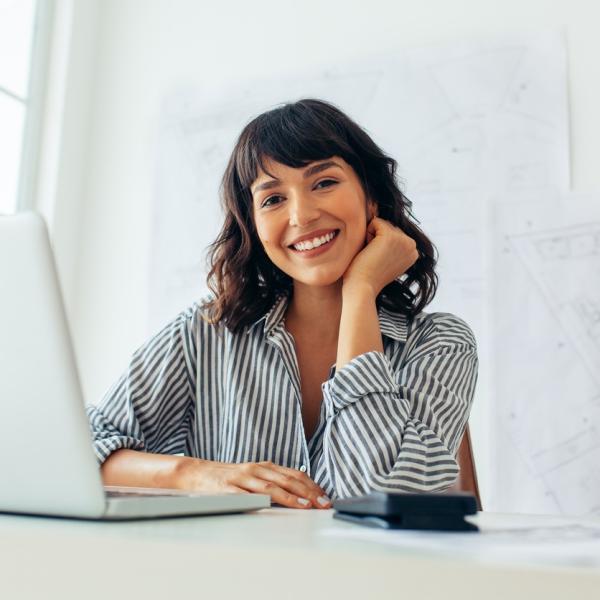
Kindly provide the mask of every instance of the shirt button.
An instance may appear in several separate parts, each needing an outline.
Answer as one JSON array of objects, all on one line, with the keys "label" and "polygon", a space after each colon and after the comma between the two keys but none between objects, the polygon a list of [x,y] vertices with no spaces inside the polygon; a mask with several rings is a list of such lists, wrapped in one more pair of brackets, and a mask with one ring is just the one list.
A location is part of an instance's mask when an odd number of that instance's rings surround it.
[{"label": "shirt button", "polygon": [[306,472],[307,469],[305,465],[301,465],[299,469],[302,472]]}]

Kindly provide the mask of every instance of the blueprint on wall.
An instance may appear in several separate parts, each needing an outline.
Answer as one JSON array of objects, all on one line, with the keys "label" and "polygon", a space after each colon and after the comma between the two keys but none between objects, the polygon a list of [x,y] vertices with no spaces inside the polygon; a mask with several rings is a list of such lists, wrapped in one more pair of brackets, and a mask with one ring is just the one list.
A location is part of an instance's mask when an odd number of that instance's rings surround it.
[{"label": "blueprint on wall", "polygon": [[600,215],[600,196],[549,194],[542,202],[537,195],[521,195],[514,204],[496,207],[494,272],[496,276],[494,288],[495,314],[494,374],[496,439],[494,444],[497,469],[493,494],[500,506],[528,512],[536,511],[600,515]]},{"label": "blueprint on wall", "polygon": [[151,332],[206,292],[204,258],[208,244],[216,238],[222,219],[217,199],[219,183],[237,135],[252,117],[284,101],[313,96],[334,102],[370,132],[374,140],[398,162],[398,172],[405,193],[413,202],[413,212],[439,250],[440,288],[429,310],[452,312],[464,318],[474,330],[479,344],[480,376],[471,422],[484,494],[493,488],[489,428],[493,403],[498,401],[492,388],[494,361],[490,324],[492,317],[492,239],[494,207],[523,192],[544,195],[548,189],[569,189],[569,168],[565,49],[561,34],[543,33],[538,35],[510,36],[399,50],[396,56],[371,56],[331,68],[262,81],[225,90],[196,88],[166,95],[160,122],[150,284],[150,328]]}]

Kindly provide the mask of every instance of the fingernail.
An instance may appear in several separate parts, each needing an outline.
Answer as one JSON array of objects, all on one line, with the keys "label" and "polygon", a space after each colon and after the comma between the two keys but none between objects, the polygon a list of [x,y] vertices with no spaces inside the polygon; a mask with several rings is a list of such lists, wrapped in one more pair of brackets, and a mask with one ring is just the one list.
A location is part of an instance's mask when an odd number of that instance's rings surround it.
[{"label": "fingernail", "polygon": [[310,500],[303,498],[298,498],[298,503],[305,506],[309,504],[310,504]]},{"label": "fingernail", "polygon": [[317,499],[317,501],[321,506],[325,506],[329,504],[330,504],[330,500],[328,497],[324,496],[319,496]]}]

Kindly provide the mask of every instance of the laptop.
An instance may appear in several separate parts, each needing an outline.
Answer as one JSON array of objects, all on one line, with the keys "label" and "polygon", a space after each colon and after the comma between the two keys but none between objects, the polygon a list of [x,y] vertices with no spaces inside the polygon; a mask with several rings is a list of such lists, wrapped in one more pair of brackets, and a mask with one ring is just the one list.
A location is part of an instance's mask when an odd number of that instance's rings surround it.
[{"label": "laptop", "polygon": [[28,212],[0,217],[0,512],[46,515],[88,519],[126,519],[242,512],[270,507],[269,495],[243,493],[192,493],[175,490],[136,488],[103,488],[98,462],[92,449],[92,440],[52,253],[44,220],[37,213]]}]

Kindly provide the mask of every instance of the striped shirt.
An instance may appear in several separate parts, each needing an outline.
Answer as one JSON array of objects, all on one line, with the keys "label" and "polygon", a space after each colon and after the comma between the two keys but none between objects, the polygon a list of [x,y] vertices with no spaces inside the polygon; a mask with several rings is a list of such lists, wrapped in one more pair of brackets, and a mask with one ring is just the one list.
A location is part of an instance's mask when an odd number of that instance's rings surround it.
[{"label": "striped shirt", "polygon": [[370,490],[395,491],[434,491],[450,486],[459,474],[455,456],[470,410],[477,377],[476,341],[468,325],[450,313],[421,313],[412,319],[381,307],[377,311],[385,351],[370,351],[352,359],[338,371],[332,365],[328,380],[323,383],[319,423],[310,439],[305,436],[301,408],[300,376],[293,339],[283,322],[289,298],[281,294],[267,314],[237,333],[202,319],[202,306],[194,303],[133,354],[128,368],[97,407],[88,407],[96,454],[101,463],[116,449],[127,448],[165,454],[179,454],[230,463],[269,461],[306,472],[332,498],[360,495]]}]

